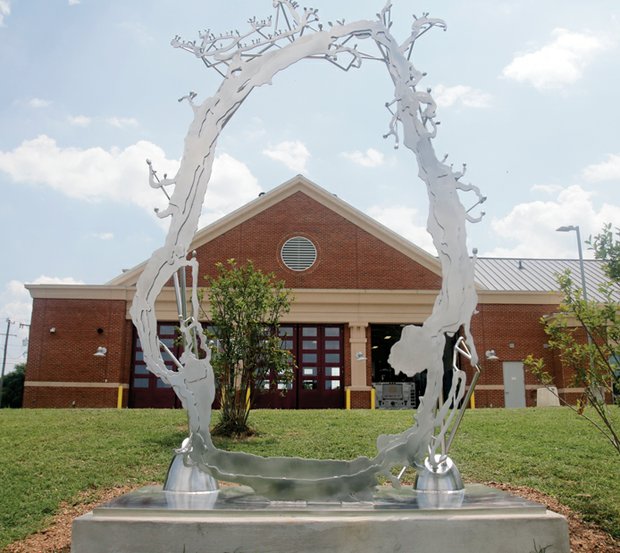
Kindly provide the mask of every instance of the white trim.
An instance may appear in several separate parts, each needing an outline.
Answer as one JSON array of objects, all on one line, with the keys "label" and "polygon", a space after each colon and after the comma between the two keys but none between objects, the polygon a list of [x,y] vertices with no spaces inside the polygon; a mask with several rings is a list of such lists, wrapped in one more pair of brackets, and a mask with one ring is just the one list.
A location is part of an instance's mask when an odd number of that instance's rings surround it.
[{"label": "white trim", "polygon": [[93,382],[72,382],[50,381],[30,381],[26,380],[24,385],[28,387],[51,387],[74,388],[117,388],[120,386],[124,389],[129,389],[129,384],[123,384],[116,382],[105,382],[101,383]]},{"label": "white trim", "polygon": [[126,287],[102,285],[70,285],[48,284],[26,284],[25,286],[33,299],[43,298],[48,299],[77,299],[100,300],[111,300],[132,301],[135,293],[135,287]]},{"label": "white trim", "polygon": [[[502,385],[477,385],[474,391],[504,391],[504,386]],[[585,388],[560,388],[557,393],[583,393],[585,390]],[[540,389],[546,387],[543,385],[534,385],[530,384],[525,386],[525,390],[535,390]]]}]

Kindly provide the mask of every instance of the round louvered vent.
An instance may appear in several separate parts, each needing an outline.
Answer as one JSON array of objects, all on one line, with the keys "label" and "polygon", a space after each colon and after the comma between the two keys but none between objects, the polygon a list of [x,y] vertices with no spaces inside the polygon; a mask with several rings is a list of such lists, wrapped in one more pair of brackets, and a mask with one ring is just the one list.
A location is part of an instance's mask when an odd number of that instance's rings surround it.
[{"label": "round louvered vent", "polygon": [[317,256],[317,251],[315,246],[308,238],[297,236],[286,241],[282,247],[281,256],[283,263],[290,269],[294,271],[303,271],[308,269],[315,263]]}]

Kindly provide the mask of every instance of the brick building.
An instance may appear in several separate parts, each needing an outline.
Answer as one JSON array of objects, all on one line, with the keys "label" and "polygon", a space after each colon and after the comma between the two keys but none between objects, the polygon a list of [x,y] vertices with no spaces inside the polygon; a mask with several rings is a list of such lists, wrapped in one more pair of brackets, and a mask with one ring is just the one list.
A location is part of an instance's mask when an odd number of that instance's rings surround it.
[{"label": "brick building", "polygon": [[[289,408],[344,407],[348,397],[351,407],[370,408],[373,384],[404,381],[387,365],[387,357],[404,324],[422,323],[430,313],[442,279],[437,259],[303,177],[296,177],[196,233],[192,246],[203,274],[214,274],[216,261],[251,259],[257,267],[284,280],[293,293],[293,306],[282,322],[283,340],[295,355],[298,367],[292,389],[286,395],[267,393],[259,400],[262,406]],[[138,265],[104,285],[28,285],[33,301],[24,407],[115,407],[119,401],[129,407],[178,407],[173,391],[146,369],[139,344],[128,312],[143,265]],[[483,371],[476,392],[476,406],[534,406],[538,384],[523,368],[522,360],[530,353],[543,357],[555,373],[560,392],[568,399],[581,391],[573,388],[546,344],[539,318],[555,311],[560,297],[554,290],[553,273],[576,262],[543,260],[479,259],[477,265],[479,305],[471,324]],[[156,306],[161,339],[173,349],[177,308],[172,287],[162,291]],[[419,377],[405,389],[412,395],[422,392],[424,384]],[[498,359],[486,360],[483,352],[493,349]],[[105,348],[105,355],[93,355],[100,348]]]}]

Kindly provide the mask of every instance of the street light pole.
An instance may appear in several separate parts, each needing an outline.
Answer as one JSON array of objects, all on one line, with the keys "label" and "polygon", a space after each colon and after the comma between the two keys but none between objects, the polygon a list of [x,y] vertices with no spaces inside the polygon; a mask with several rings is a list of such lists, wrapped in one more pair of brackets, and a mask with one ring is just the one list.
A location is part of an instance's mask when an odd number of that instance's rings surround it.
[{"label": "street light pole", "polygon": [[[577,237],[578,249],[580,268],[582,288],[582,295],[584,302],[588,301],[586,284],[584,263],[581,242],[580,229],[578,225],[573,225],[569,226],[562,226],[556,229],[556,231],[565,232],[575,231]],[[591,347],[592,345],[592,338],[588,330],[584,325],[584,329],[586,332],[587,341],[589,348],[589,358],[590,370],[594,371],[594,361]]]},{"label": "street light pole", "polygon": [[578,225],[572,225],[570,226],[562,226],[556,229],[556,231],[561,232],[566,232],[575,231],[577,239],[580,270],[581,278],[583,300],[588,301],[586,283],[584,262],[581,242],[580,229]]}]

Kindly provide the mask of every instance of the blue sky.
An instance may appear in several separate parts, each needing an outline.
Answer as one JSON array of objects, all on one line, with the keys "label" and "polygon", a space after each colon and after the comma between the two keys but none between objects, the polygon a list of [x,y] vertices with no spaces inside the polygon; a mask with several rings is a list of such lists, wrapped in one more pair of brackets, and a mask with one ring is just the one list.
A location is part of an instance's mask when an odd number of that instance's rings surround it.
[{"label": "blue sky", "polygon": [[[30,320],[30,299],[22,284],[30,282],[103,283],[146,258],[163,243],[166,227],[152,212],[165,199],[148,187],[145,159],[150,157],[160,172],[175,173],[192,110],[176,100],[191,90],[202,100],[214,93],[222,78],[188,53],[169,46],[175,34],[194,40],[200,28],[220,32],[246,28],[249,16],[264,18],[273,13],[271,0],[0,0],[0,211],[5,261],[0,269],[0,333],[5,331],[7,317],[20,323]],[[412,14],[426,11],[447,21],[448,31],[432,30],[418,41],[412,58],[437,102],[440,125],[435,149],[458,166],[467,162],[466,181],[476,184],[487,197],[484,221],[470,227],[469,244],[483,255],[526,257],[576,257],[575,235],[554,232],[559,225],[579,224],[585,237],[607,222],[620,223],[620,105],[620,4],[615,0],[536,0],[393,0],[394,35],[406,38]],[[393,96],[386,70],[378,63],[366,61],[361,69],[344,73],[326,62],[306,61],[277,76],[272,86],[255,90],[220,137],[214,176],[206,198],[203,223],[211,221],[300,173],[425,248],[431,243],[424,230],[427,202],[412,154],[383,139],[390,117],[384,106]],[[383,0],[346,2],[312,1],[323,21],[370,19],[383,7]],[[9,340],[8,366],[22,359],[24,329]]]}]

